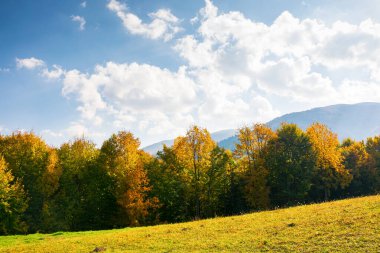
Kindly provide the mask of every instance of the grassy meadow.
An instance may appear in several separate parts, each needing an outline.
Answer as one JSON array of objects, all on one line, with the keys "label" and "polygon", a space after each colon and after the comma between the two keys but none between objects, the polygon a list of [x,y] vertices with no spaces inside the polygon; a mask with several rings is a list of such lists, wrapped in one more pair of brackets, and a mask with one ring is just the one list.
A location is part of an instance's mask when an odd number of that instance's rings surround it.
[{"label": "grassy meadow", "polygon": [[23,236],[8,236],[0,237],[0,252],[380,252],[380,195],[372,196],[275,210],[223,218],[217,218],[184,223],[101,231],[73,232],[58,232],[51,234],[34,234]]}]

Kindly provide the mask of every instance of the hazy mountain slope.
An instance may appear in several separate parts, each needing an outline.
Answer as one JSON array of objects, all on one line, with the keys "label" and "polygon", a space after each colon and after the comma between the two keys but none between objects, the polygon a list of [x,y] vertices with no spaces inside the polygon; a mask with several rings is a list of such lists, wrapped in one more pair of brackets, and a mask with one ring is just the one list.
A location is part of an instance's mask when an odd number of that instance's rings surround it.
[{"label": "hazy mountain slope", "polygon": [[[267,123],[272,129],[277,129],[282,122],[295,123],[303,129],[305,129],[314,122],[319,122],[328,125],[333,131],[337,133],[340,140],[350,137],[356,140],[363,140],[368,137],[380,134],[380,103],[362,103],[358,104],[349,105],[343,104],[317,108],[305,111],[292,113],[281,116],[272,120]],[[225,148],[234,149],[234,145],[238,141],[235,135],[219,142],[219,145]]]}]

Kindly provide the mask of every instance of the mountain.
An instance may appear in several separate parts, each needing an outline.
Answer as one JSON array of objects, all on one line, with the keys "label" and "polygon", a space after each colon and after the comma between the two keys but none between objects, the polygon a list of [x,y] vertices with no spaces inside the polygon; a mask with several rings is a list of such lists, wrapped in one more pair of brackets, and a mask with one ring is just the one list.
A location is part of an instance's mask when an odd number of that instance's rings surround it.
[{"label": "mountain", "polygon": [[[145,147],[143,149],[144,151],[153,155],[155,155],[158,151],[162,150],[164,144],[165,145],[169,146],[173,145],[174,141],[173,139],[171,140],[167,140],[161,141]],[[236,134],[236,130],[232,129],[226,129],[228,130],[223,130],[212,133],[211,134],[212,139],[217,142],[224,140]]]},{"label": "mountain", "polygon": [[[319,122],[327,125],[333,132],[337,133],[340,140],[342,140],[348,137],[357,140],[364,140],[368,137],[380,134],[380,103],[369,103],[350,104],[341,104],[317,108],[305,111],[292,113],[281,116],[272,120],[266,124],[275,130],[280,126],[282,122],[293,123],[297,124],[300,127],[305,130],[309,125],[315,122]],[[237,136],[232,136],[219,142],[219,145],[227,149],[233,150],[237,141]]]}]

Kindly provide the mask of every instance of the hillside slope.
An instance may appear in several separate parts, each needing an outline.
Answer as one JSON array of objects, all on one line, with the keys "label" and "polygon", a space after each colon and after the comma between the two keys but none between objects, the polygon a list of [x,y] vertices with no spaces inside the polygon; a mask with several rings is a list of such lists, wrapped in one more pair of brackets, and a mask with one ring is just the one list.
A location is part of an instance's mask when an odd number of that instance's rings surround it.
[{"label": "hillside slope", "polygon": [[12,236],[0,237],[0,252],[97,252],[101,251],[110,252],[247,252],[380,252],[380,195],[374,196],[275,210],[224,218],[218,218],[185,223],[105,231],[45,234],[37,234],[25,236]]},{"label": "hillside slope", "polygon": [[[305,130],[309,125],[315,122],[319,122],[327,125],[333,132],[337,133],[340,140],[349,137],[359,141],[360,140],[364,140],[368,137],[374,136],[380,134],[380,108],[380,103],[361,103],[357,104],[343,104],[317,108],[305,111],[292,113],[281,116],[272,120],[267,123],[272,129],[276,129],[284,122],[297,124],[300,127]],[[237,141],[236,136],[232,136],[219,142],[219,145],[227,149],[233,150]]]}]

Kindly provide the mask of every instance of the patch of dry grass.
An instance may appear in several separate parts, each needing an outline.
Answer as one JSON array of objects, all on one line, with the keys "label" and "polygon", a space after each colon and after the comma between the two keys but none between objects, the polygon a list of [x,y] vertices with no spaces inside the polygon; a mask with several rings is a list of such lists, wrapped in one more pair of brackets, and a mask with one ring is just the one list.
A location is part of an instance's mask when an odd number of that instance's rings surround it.
[{"label": "patch of dry grass", "polygon": [[147,227],[131,228],[116,230],[45,234],[36,234],[24,236],[12,236],[0,237],[0,252],[91,252],[96,249],[100,252],[274,252],[380,252],[380,195],[311,205],[308,205],[231,217],[211,219],[185,223]]}]

